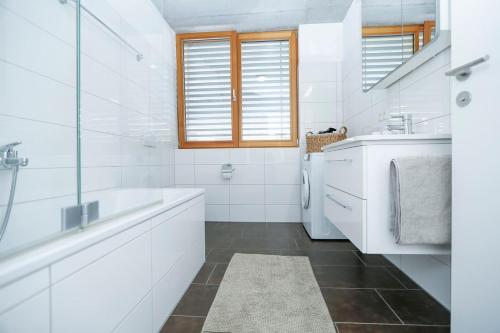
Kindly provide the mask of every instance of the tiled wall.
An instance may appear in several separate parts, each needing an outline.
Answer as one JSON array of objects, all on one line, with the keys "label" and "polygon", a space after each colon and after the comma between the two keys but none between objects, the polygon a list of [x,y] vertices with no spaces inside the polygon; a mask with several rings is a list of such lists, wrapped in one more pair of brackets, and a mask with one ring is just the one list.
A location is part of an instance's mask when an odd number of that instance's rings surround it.
[{"label": "tiled wall", "polygon": [[[298,148],[241,148],[239,149],[179,149],[175,151],[175,183],[177,187],[202,187],[206,189],[206,221],[255,222],[300,222],[301,214],[300,201],[300,154]],[[234,170],[232,179],[228,180],[223,178],[221,174],[221,166],[225,163],[232,163]]]},{"label": "tiled wall", "polygon": [[[354,0],[350,10],[347,14],[343,23],[344,57],[343,66],[343,99],[344,121],[350,132],[350,136],[383,132],[388,121],[388,115],[393,112],[408,112],[414,114],[415,128],[417,133],[451,133],[450,122],[450,80],[443,73],[449,68],[450,60],[450,52],[446,51],[440,54],[387,89],[381,90],[372,89],[367,94],[361,91],[361,0]],[[450,308],[451,261],[449,256],[407,255],[389,255],[388,258],[445,306]]]},{"label": "tiled wall", "polygon": [[[206,204],[207,221],[258,222],[301,222],[300,189],[300,172],[301,158],[305,145],[304,134],[308,131],[316,131],[332,127],[339,127],[342,121],[341,78],[341,50],[342,24],[309,24],[299,26],[299,122],[300,148],[275,148],[187,150],[177,150],[175,156],[175,184],[179,187],[198,186],[207,190]],[[233,178],[229,181],[221,178],[220,170],[222,163],[232,163],[236,169]]]},{"label": "tiled wall", "polygon": [[[82,136],[83,190],[87,192],[122,187],[163,186],[173,184],[173,152],[176,145],[175,35],[149,0],[136,0],[126,2],[89,0],[81,2],[144,54],[143,61],[137,62],[133,53],[82,11]],[[29,166],[20,170],[15,204],[5,237],[0,246],[0,252],[60,232],[60,208],[76,204],[76,31],[75,5],[70,1],[65,5],[53,0],[24,1],[12,0],[0,0],[0,111],[0,144],[15,141],[24,142],[19,148],[20,156],[31,158]],[[3,216],[10,182],[10,171],[1,170],[0,175],[0,216]]]},{"label": "tiled wall", "polygon": [[342,104],[342,23],[329,23],[327,24],[307,24],[299,26],[299,99],[300,141],[301,147],[305,147],[305,134],[310,131],[315,133],[330,127],[339,128],[342,124],[343,119]]}]

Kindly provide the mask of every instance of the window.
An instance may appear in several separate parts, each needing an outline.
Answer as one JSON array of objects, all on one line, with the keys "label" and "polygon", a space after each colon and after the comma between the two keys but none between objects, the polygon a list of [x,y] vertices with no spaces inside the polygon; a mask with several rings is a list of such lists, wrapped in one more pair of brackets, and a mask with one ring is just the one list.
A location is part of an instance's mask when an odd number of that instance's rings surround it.
[{"label": "window", "polygon": [[408,60],[412,55],[429,42],[435,35],[435,21],[424,21],[424,24],[419,24],[400,26],[363,27],[362,50],[362,56],[363,90],[367,91],[399,66]]},{"label": "window", "polygon": [[297,146],[297,46],[296,31],[253,33],[236,34],[235,32],[181,34],[177,36],[179,144],[181,148]]}]

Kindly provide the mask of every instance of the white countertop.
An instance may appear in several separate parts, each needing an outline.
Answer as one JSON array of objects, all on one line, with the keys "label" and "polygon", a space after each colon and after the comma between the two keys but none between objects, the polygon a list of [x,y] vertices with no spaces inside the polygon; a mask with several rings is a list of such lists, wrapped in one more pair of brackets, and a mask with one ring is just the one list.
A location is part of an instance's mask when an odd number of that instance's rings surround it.
[{"label": "white countertop", "polygon": [[365,135],[353,137],[322,147],[322,151],[328,151],[348,148],[365,145],[398,145],[421,144],[451,144],[452,137],[451,134],[373,134],[371,135]]}]

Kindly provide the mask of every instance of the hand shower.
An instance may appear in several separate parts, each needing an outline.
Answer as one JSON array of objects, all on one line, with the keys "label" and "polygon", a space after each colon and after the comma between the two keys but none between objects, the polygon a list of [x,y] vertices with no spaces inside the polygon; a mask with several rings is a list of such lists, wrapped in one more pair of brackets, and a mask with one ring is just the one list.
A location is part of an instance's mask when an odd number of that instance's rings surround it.
[{"label": "hand shower", "polygon": [[18,145],[22,142],[15,142],[0,147],[0,169],[8,169],[12,171],[11,183],[9,199],[7,204],[6,211],[0,225],[0,242],[3,237],[8,224],[13,203],[14,199],[17,181],[17,177],[19,168],[27,166],[29,162],[27,158],[22,158],[18,157],[18,152],[13,148]]}]

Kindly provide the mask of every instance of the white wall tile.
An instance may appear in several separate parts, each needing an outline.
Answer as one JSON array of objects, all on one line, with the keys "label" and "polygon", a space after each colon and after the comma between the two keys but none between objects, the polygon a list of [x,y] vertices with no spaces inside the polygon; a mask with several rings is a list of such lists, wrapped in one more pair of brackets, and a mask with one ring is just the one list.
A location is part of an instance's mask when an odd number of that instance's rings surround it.
[{"label": "white wall tile", "polygon": [[230,162],[233,164],[265,164],[265,148],[240,148],[238,149],[229,149],[230,155]]},{"label": "white wall tile", "polygon": [[175,164],[194,164],[194,150],[188,149],[176,149],[175,152]]},{"label": "white wall tile", "polygon": [[231,205],[248,205],[265,204],[265,189],[264,185],[230,185],[230,201]]},{"label": "white wall tile", "polygon": [[229,185],[204,185],[202,186],[205,190],[205,200],[207,205],[213,204],[216,205],[222,205],[226,204],[226,205],[230,203],[229,197],[230,189]]},{"label": "white wall tile", "polygon": [[339,103],[330,102],[320,103],[310,103],[304,102],[299,105],[302,117],[302,121],[307,122],[318,122],[333,123],[337,122],[337,107]]},{"label": "white wall tile", "polygon": [[299,89],[299,99],[301,103],[314,102],[327,102],[334,103],[337,101],[336,94],[336,82],[315,82],[313,83],[301,83]]},{"label": "white wall tile", "polygon": [[266,211],[266,222],[301,222],[301,210],[300,205],[266,205],[265,209]]},{"label": "white wall tile", "polygon": [[212,164],[221,165],[229,162],[230,158],[229,157],[229,149],[194,149],[195,163],[198,164]]},{"label": "white wall tile", "polygon": [[[77,201],[76,193],[72,195],[42,200],[38,200],[14,205],[11,214],[10,221],[0,245],[0,252],[12,251],[26,245],[35,243],[38,240],[54,236],[61,231],[61,221],[60,223],[61,208],[76,205]],[[0,210],[0,214],[4,214],[4,206]]]},{"label": "white wall tile", "polygon": [[265,184],[265,165],[237,165],[233,165],[234,169],[233,176],[231,180],[231,184],[246,184],[250,185],[255,184]]},{"label": "white wall tile", "polygon": [[[21,170],[17,181],[17,185],[15,203],[53,198],[59,196],[71,195],[76,193],[76,179],[75,174],[76,170],[73,168],[36,169],[30,169],[26,168]],[[0,173],[0,182],[4,188],[8,188],[10,181],[10,172],[3,169]],[[7,192],[0,192],[0,205],[5,205],[8,200],[9,193]]]},{"label": "white wall tile", "polygon": [[222,177],[221,170],[221,165],[195,165],[195,183],[201,185],[218,184],[222,185],[225,184],[229,184],[229,180]]},{"label": "white wall tile", "polygon": [[300,205],[300,197],[301,193],[300,189],[300,185],[265,185],[265,192],[266,204],[277,204],[296,205]]},{"label": "white wall tile", "polygon": [[266,165],[265,172],[266,184],[300,184],[300,164],[296,163],[294,164],[280,164]]},{"label": "white wall tile", "polygon": [[277,164],[292,163],[296,163],[300,162],[300,153],[298,148],[266,148],[266,156],[265,158],[266,164]]},{"label": "white wall tile", "polygon": [[[74,87],[47,78],[38,74],[13,65],[0,60],[0,113],[20,117],[70,126],[76,126],[76,119],[73,112],[76,108],[76,93]],[[30,98],[25,98],[26,89],[29,85],[30,89]],[[32,7],[32,2],[30,5],[24,7]]]},{"label": "white wall tile", "polygon": [[230,205],[230,220],[233,222],[265,222],[266,217],[265,212],[265,205]]},{"label": "white wall tile", "polygon": [[175,184],[179,184],[183,185],[188,184],[195,184],[195,169],[194,165],[175,165]]},{"label": "white wall tile", "polygon": [[230,214],[230,205],[208,205],[207,203],[206,208],[206,221],[220,221],[222,222],[231,221]]},{"label": "white wall tile", "polygon": [[299,59],[300,65],[299,63],[300,81],[301,83],[324,82],[333,82],[337,81],[337,61],[310,61],[306,60],[302,61]]}]

